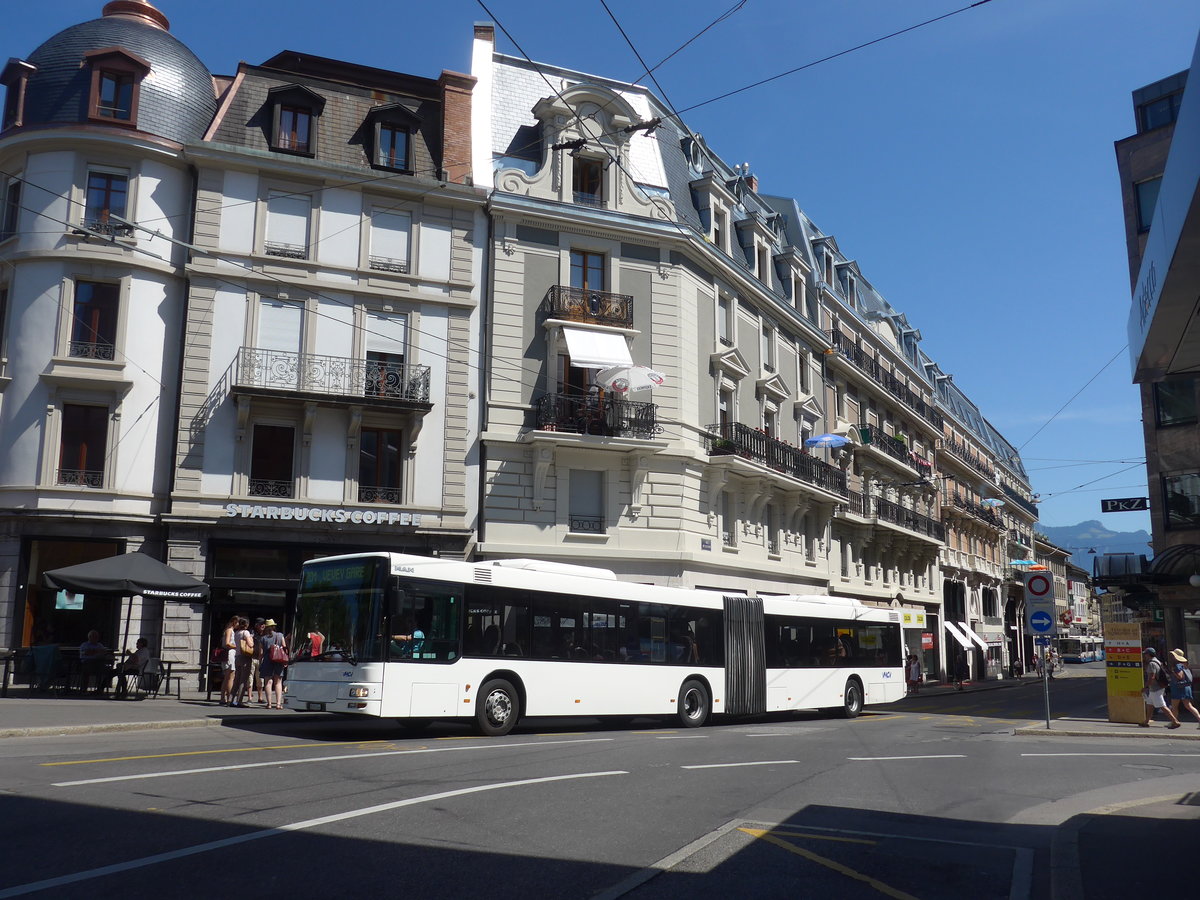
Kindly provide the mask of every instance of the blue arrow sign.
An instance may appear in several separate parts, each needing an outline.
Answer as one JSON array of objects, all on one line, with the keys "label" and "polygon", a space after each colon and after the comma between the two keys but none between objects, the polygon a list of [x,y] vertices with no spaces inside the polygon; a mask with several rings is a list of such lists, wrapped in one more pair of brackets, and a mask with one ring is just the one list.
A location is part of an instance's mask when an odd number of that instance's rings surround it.
[{"label": "blue arrow sign", "polygon": [[1030,615],[1028,621],[1031,629],[1036,632],[1041,633],[1045,633],[1050,631],[1054,628],[1055,622],[1053,616],[1044,611],[1038,611]]}]

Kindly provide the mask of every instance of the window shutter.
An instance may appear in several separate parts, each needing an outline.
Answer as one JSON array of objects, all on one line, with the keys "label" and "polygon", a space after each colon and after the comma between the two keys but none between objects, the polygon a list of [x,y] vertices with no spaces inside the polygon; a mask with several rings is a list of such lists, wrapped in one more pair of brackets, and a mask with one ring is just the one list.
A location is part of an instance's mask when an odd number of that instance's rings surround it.
[{"label": "window shutter", "polygon": [[300,248],[306,248],[308,244],[308,232],[311,209],[311,199],[307,196],[273,191],[269,193],[267,226],[265,238],[268,242]]},{"label": "window shutter", "polygon": [[367,317],[366,349],[368,353],[373,352],[403,357],[406,349],[406,336],[407,316],[370,313]]},{"label": "window shutter", "polygon": [[407,262],[409,258],[411,227],[411,215],[407,213],[379,212],[373,214],[371,222],[371,237],[370,256],[400,262]]},{"label": "window shutter", "polygon": [[572,517],[578,516],[603,518],[603,472],[593,470],[571,469],[569,477],[569,512]]},{"label": "window shutter", "polygon": [[300,352],[303,311],[301,304],[271,299],[262,299],[260,303],[257,348],[265,350],[273,350],[294,353]]}]

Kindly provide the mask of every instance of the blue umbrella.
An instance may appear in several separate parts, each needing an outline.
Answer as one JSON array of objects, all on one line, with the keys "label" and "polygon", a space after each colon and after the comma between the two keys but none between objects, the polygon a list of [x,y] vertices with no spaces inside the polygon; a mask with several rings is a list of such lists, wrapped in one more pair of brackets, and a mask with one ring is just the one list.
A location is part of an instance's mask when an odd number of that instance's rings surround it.
[{"label": "blue umbrella", "polygon": [[850,443],[850,439],[845,436],[827,433],[804,439],[804,447],[841,447]]}]

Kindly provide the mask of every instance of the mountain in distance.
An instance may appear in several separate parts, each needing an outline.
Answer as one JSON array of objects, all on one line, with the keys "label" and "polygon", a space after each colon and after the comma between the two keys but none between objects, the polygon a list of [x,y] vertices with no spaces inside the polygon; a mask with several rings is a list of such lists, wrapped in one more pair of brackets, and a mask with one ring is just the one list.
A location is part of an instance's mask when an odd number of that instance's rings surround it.
[{"label": "mountain in distance", "polygon": [[[1063,526],[1036,525],[1036,530],[1045,535],[1053,543],[1065,549],[1071,549],[1070,561],[1092,575],[1094,556],[1109,553],[1131,553],[1152,556],[1150,545],[1151,535],[1146,530],[1118,532],[1105,527],[1099,521],[1089,520],[1075,525]],[[1097,554],[1088,553],[1093,548]]]}]

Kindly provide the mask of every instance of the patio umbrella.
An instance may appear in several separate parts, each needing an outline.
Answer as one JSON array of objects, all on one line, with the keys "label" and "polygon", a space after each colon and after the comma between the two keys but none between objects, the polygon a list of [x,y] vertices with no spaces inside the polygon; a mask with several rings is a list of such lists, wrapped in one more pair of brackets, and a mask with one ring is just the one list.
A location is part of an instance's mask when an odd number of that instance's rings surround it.
[{"label": "patio umbrella", "polygon": [[[90,593],[191,600],[206,600],[209,595],[209,586],[203,582],[172,568],[145,553],[135,552],[48,571],[43,574],[44,583],[51,588],[82,594]],[[125,646],[128,641],[130,609],[127,609],[125,633],[120,646]]]},{"label": "patio umbrella", "polygon": [[1004,506],[1005,504],[1003,500],[990,498],[981,500],[980,505],[985,508],[996,508]]},{"label": "patio umbrella", "polygon": [[594,383],[617,394],[651,389],[661,386],[665,383],[665,376],[649,367],[640,365],[618,365],[599,370],[594,377]]},{"label": "patio umbrella", "polygon": [[804,439],[804,447],[815,448],[819,447],[828,448],[836,448],[844,446],[850,443],[850,439],[841,435],[827,433]]}]

